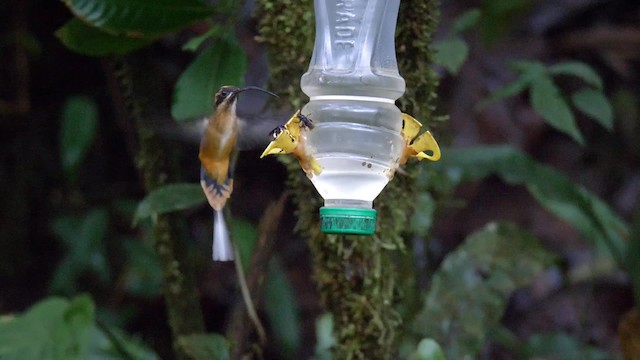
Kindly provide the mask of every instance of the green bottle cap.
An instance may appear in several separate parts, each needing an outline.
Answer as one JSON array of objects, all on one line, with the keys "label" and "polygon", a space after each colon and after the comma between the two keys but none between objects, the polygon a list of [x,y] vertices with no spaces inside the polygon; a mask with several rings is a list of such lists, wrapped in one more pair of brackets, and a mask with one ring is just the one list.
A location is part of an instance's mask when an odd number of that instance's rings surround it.
[{"label": "green bottle cap", "polygon": [[320,207],[320,214],[321,232],[335,234],[370,235],[374,234],[376,226],[376,210],[372,209],[354,208],[326,207]]}]

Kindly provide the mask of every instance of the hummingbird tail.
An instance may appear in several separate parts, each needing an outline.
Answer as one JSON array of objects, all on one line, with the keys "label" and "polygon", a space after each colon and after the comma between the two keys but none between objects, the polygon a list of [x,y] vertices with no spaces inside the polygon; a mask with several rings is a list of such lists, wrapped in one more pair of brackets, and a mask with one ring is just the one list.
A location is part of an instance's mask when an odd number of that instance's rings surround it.
[{"label": "hummingbird tail", "polygon": [[229,234],[224,218],[222,210],[214,210],[214,228],[212,252],[212,257],[214,261],[232,261],[234,258],[234,253]]}]

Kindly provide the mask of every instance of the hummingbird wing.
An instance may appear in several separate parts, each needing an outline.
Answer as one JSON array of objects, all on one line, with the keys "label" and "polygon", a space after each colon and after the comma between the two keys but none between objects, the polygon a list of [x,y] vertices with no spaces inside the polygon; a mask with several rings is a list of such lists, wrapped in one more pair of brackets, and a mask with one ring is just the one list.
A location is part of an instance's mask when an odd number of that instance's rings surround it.
[{"label": "hummingbird wing", "polygon": [[[272,139],[270,135],[271,131],[286,121],[287,115],[271,113],[266,114],[239,116],[239,132],[236,147],[239,151],[260,149],[266,146]],[[162,126],[158,129],[158,133],[163,137],[168,139],[181,141],[195,144],[200,143],[203,134],[207,123],[207,117],[203,118],[184,122],[180,124],[175,123]]]},{"label": "hummingbird wing", "polygon": [[271,133],[274,129],[283,124],[287,120],[287,115],[272,113],[267,113],[265,114],[239,117],[239,131],[237,146],[239,151],[248,150],[260,149],[266,146],[272,140]]}]

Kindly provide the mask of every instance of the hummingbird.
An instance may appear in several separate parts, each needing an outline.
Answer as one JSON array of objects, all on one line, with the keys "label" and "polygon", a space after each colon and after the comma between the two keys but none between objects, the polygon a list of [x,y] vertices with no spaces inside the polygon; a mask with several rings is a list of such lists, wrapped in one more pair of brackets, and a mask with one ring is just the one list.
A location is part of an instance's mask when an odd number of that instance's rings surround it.
[{"label": "hummingbird", "polygon": [[314,128],[313,121],[298,110],[285,124],[277,127],[271,131],[272,140],[260,157],[261,158],[273,154],[293,154],[298,160],[301,167],[309,179],[315,175],[319,175],[322,171],[322,167],[310,152],[306,145],[307,137],[307,132]]},{"label": "hummingbird", "polygon": [[251,90],[260,91],[272,96],[279,97],[273,93],[258,87],[250,86],[241,88],[233,86],[223,86],[216,93],[214,98],[215,110],[213,114],[206,119],[205,128],[200,141],[199,158],[201,163],[200,178],[200,183],[208,201],[214,212],[214,229],[212,251],[212,257],[214,261],[229,261],[234,259],[234,252],[231,244],[228,230],[224,219],[223,210],[227,201],[230,197],[233,190],[233,167],[238,151],[237,145],[240,125],[240,121],[236,113],[236,107],[239,93]]}]

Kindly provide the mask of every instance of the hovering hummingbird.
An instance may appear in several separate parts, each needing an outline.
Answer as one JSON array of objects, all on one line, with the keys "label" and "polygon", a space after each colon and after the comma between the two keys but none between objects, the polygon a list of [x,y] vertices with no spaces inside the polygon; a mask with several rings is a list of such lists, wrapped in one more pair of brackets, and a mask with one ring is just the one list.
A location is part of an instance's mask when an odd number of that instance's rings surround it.
[{"label": "hovering hummingbird", "polygon": [[236,105],[239,94],[244,91],[253,90],[260,91],[275,97],[279,96],[261,88],[251,86],[240,88],[232,86],[222,86],[214,96],[215,112],[206,119],[205,129],[200,142],[199,158],[201,163],[200,182],[207,199],[214,212],[214,227],[212,255],[214,261],[226,261],[233,260],[234,254],[231,244],[228,230],[224,221],[223,209],[233,190],[233,180],[232,167],[238,152],[237,145],[240,121],[236,113]]},{"label": "hovering hummingbird", "polygon": [[322,167],[310,153],[306,145],[308,131],[313,129],[314,125],[311,119],[304,115],[298,110],[289,120],[286,124],[280,126],[271,131],[271,135],[273,139],[264,151],[260,158],[273,154],[293,154],[298,160],[301,167],[310,179],[313,175],[318,175],[322,172]]},{"label": "hovering hummingbird", "polygon": [[[403,124],[402,135],[405,141],[405,150],[400,160],[400,164],[405,164],[410,157],[415,157],[419,160],[427,159],[433,161],[439,160],[441,156],[440,148],[432,134],[428,131],[426,131],[416,138],[422,126],[420,122],[411,116],[405,113],[402,113]],[[432,155],[429,155],[424,151],[431,151]]]}]

